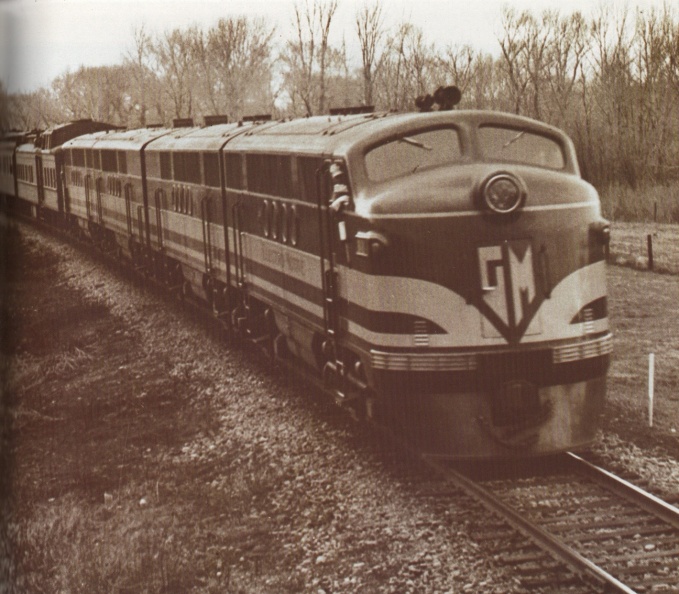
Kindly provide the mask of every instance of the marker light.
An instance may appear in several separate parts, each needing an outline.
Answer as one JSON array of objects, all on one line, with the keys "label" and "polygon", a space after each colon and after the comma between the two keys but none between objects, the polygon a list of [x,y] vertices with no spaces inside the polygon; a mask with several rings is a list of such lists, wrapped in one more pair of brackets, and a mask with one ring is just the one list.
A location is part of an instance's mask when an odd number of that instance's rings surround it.
[{"label": "marker light", "polygon": [[521,206],[525,198],[525,192],[519,180],[513,176],[507,173],[500,173],[490,177],[483,185],[482,190],[482,196],[486,206],[494,212],[504,214],[513,212]]}]

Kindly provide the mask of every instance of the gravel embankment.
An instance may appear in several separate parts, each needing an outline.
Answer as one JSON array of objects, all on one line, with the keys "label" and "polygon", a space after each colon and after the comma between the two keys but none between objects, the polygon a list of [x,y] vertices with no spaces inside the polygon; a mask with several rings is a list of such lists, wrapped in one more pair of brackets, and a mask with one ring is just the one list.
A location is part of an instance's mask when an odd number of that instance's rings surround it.
[{"label": "gravel embankment", "polygon": [[[205,329],[163,299],[138,287],[59,242],[27,229],[24,233],[35,250],[57,254],[56,277],[44,279],[47,294],[50,284],[63,284],[86,302],[104,304],[117,323],[115,332],[99,336],[98,342],[128,340],[130,352],[105,375],[99,370],[96,385],[115,384],[117,393],[148,406],[178,397],[188,419],[192,409],[200,408],[198,428],[184,441],[165,448],[164,441],[139,443],[141,472],[152,474],[154,481],[131,478],[127,484],[107,487],[93,507],[94,529],[113,532],[141,510],[163,529],[161,552],[172,553],[172,530],[164,519],[170,517],[195,553],[201,563],[186,570],[197,572],[188,582],[194,591],[293,592],[512,592],[516,585],[503,569],[484,559],[466,526],[470,511],[464,498],[452,503],[448,514],[442,514],[416,498],[416,476],[388,461],[394,457],[380,449],[367,430],[280,372],[272,371],[262,359],[216,342]],[[20,388],[28,378],[22,375],[31,365],[18,365],[13,384]],[[63,493],[48,500],[52,506],[59,506]],[[88,364],[87,347],[83,347],[84,374]],[[155,393],[159,388],[166,392],[176,385],[177,394]],[[105,524],[96,525],[105,511]]]}]

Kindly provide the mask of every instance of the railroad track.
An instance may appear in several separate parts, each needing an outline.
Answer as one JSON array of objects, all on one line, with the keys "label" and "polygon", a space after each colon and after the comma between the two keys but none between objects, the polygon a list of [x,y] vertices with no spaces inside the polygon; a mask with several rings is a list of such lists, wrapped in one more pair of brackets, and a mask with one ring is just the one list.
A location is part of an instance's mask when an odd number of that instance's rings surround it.
[{"label": "railroad track", "polygon": [[[579,592],[576,580],[589,591],[622,593],[649,592],[679,592],[679,509],[570,452],[553,463],[546,472],[522,478],[484,478],[476,480],[447,463],[425,456],[424,460],[445,482],[463,490],[503,520],[479,539],[502,543],[496,549],[498,557],[515,566],[518,581],[529,590],[559,586],[559,593],[570,587]],[[525,546],[514,530],[531,540],[534,546]],[[570,577],[564,570],[564,564],[570,571]]]}]

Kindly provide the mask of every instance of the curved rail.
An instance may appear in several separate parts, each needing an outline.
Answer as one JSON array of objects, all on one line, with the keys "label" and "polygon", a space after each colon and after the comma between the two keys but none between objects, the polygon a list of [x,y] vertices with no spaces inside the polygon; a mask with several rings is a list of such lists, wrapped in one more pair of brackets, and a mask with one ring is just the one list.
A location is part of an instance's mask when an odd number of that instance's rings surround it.
[{"label": "curved rail", "polygon": [[624,498],[678,530],[679,530],[679,509],[621,478],[587,461],[574,453],[568,452],[565,455],[574,469],[581,474],[595,481],[606,489]]},{"label": "curved rail", "polygon": [[[422,456],[423,461],[438,474],[462,489],[486,508],[493,512],[551,556],[564,564],[582,579],[601,591],[630,594],[635,594],[635,590],[573,548],[567,541],[579,540],[557,535],[541,526],[538,521],[530,519],[523,513],[487,488],[455,469],[432,457]],[[679,510],[626,481],[584,460],[575,454],[567,453],[565,459],[572,470],[580,477],[585,476],[594,483],[665,523],[669,529],[679,530]]]}]

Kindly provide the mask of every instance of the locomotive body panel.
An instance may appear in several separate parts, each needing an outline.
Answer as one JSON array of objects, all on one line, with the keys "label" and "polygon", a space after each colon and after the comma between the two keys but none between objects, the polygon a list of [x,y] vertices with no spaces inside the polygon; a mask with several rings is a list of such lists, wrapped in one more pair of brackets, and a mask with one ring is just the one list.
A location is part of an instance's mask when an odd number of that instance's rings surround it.
[{"label": "locomotive body panel", "polygon": [[17,201],[21,210],[26,213],[30,212],[31,216],[36,217],[40,203],[40,197],[41,187],[39,183],[39,171],[36,164],[36,148],[34,144],[23,144],[16,148],[16,175]]},{"label": "locomotive body panel", "polygon": [[169,131],[164,129],[113,131],[98,132],[78,137],[64,145],[65,210],[72,224],[80,227],[97,241],[106,243],[109,250],[120,251],[140,265],[142,246],[146,243],[147,229],[145,182],[145,171],[143,157],[143,146]]},{"label": "locomotive body panel", "polygon": [[10,132],[0,138],[0,195],[1,195],[13,202],[17,194],[16,148],[27,143],[29,134],[18,132]]}]

